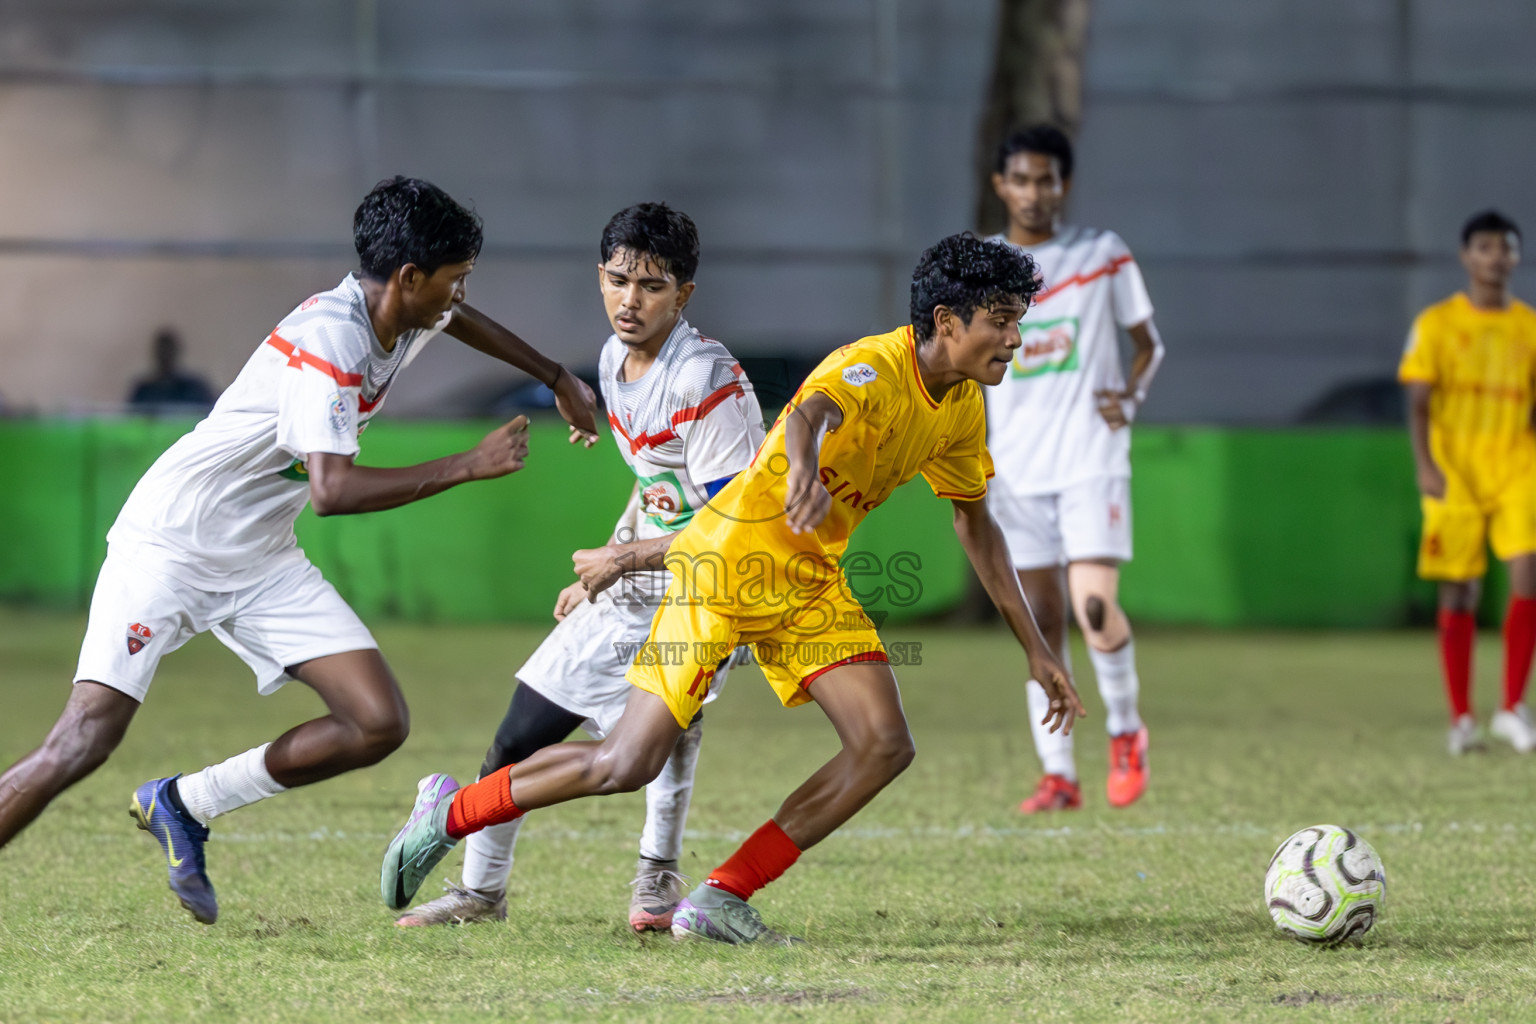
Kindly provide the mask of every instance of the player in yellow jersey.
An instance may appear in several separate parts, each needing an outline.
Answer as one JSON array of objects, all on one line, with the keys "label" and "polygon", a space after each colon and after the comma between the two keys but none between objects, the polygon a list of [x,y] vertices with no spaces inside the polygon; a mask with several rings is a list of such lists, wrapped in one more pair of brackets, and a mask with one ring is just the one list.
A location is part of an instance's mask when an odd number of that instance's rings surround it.
[{"label": "player in yellow jersey", "polygon": [[[843,748],[784,802],[774,815],[677,907],[672,933],[734,943],[774,937],[746,900],[863,807],[910,763],[915,753],[895,680],[876,630],[854,597],[838,563],[854,527],[900,485],[921,473],[937,495],[953,500],[958,538],[1050,698],[1047,724],[1067,730],[1083,710],[1065,667],[1042,637],[1023,596],[1002,533],[986,508],[987,478],[992,474],[980,384],[1000,383],[1020,342],[1017,324],[1039,287],[1032,259],[1009,246],[957,234],[925,251],[913,275],[910,327],[856,342],[833,353],[808,377],[760,447],[751,466],[728,483],[674,540],[666,557],[674,579],[627,677],[637,688],[605,741],[554,745],[456,792],[441,774],[423,779],[411,817],[387,850],[380,881],[386,901],[407,900],[456,839],[529,810],[587,795],[636,790],[654,778],[707,695],[716,663],[738,643],[752,643],[770,683],[786,707],[815,701],[833,722]],[[584,579],[594,590],[611,584],[627,566],[614,566]]]},{"label": "player in yellow jersey", "polygon": [[1428,308],[1415,320],[1398,375],[1409,392],[1410,429],[1424,520],[1417,570],[1422,578],[1439,581],[1438,620],[1442,664],[1452,720],[1447,747],[1457,755],[1480,744],[1470,702],[1474,621],[1489,544],[1509,568],[1511,595],[1506,615],[1504,692],[1501,710],[1492,718],[1491,731],[1525,754],[1536,747],[1536,736],[1522,701],[1536,646],[1536,434],[1533,430],[1533,387],[1536,383],[1536,310],[1510,297],[1509,282],[1520,256],[1520,233],[1513,221],[1489,210],[1470,219],[1462,230],[1461,260],[1469,277],[1468,289]]}]

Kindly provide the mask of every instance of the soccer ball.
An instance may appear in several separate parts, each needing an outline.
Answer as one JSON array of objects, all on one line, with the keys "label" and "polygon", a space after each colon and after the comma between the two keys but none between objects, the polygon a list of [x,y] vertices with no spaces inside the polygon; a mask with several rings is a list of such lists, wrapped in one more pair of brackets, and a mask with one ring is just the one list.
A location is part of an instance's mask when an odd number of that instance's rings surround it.
[{"label": "soccer ball", "polygon": [[1265,898],[1269,913],[1281,931],[1304,943],[1331,945],[1360,938],[1372,927],[1381,911],[1386,892],[1383,864],[1370,846],[1347,829],[1332,825],[1319,825],[1300,830],[1280,844],[1270,862],[1265,881]]}]

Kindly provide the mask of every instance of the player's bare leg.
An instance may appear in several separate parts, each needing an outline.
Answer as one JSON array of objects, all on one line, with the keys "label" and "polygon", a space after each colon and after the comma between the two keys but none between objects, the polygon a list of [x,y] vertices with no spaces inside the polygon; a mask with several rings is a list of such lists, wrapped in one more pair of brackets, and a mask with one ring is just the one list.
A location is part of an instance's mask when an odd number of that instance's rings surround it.
[{"label": "player's bare leg", "polygon": [[289,673],[315,690],[327,706],[328,715],[304,723],[283,734],[268,747],[265,762],[274,780],[286,788],[310,784],[345,772],[377,763],[404,743],[409,731],[409,714],[402,691],[379,651],[368,649],[325,656],[288,668]]},{"label": "player's bare leg", "polygon": [[786,871],[804,850],[818,843],[866,805],[910,764],[916,752],[902,707],[895,676],[884,662],[860,662],[837,667],[816,678],[808,691],[835,727],[843,748],[785,800],[776,813],[677,907],[672,925],[673,936],[702,938],[733,943],[785,939],[767,929],[756,911],[746,902],[756,891]]},{"label": "player's bare leg", "polygon": [[1447,739],[1448,750],[1453,756],[1482,749],[1484,745],[1471,710],[1471,685],[1476,624],[1475,615],[1481,596],[1481,579],[1461,581],[1441,581],[1438,586],[1438,635],[1444,680],[1451,714],[1451,723]]},{"label": "player's bare leg", "polygon": [[[1027,814],[1053,810],[1071,810],[1081,807],[1081,791],[1077,780],[1072,737],[1061,732],[1052,733],[1041,723],[1049,710],[1049,700],[1039,682],[1030,679],[1026,689],[1031,730],[1037,754],[1041,760],[1044,773],[1034,793],[1020,804],[1019,810]],[[1064,567],[1017,570],[1021,587],[1042,635],[1068,666],[1068,582]]]},{"label": "player's bare leg", "polygon": [[802,851],[812,847],[850,818],[910,765],[916,751],[904,714],[894,673],[885,662],[858,662],[832,669],[816,679],[809,692],[833,724],[843,748],[785,800],[773,818]]},{"label": "player's bare leg", "polygon": [[52,799],[102,765],[120,743],[140,703],[118,690],[93,681],[80,681],[72,687],[66,706],[40,747],[23,756],[0,776],[0,848],[34,820]]},{"label": "player's bare leg", "polygon": [[520,811],[525,811],[585,796],[637,791],[658,776],[683,730],[662,698],[636,687],[612,732],[602,741],[572,741],[546,747],[508,770],[508,780],[511,796]]},{"label": "player's bare leg", "polygon": [[1502,706],[1490,722],[1490,733],[1506,741],[1519,753],[1529,753],[1536,748],[1536,734],[1524,702],[1524,696],[1536,647],[1536,554],[1523,554],[1508,560],[1510,595],[1503,628],[1504,644],[1504,673]]},{"label": "player's bare leg", "polygon": [[136,789],[129,809],[140,828],[154,836],[166,856],[171,890],[199,922],[214,923],[218,913],[216,894],[206,872],[204,849],[212,819],[297,786],[313,783],[379,761],[403,742],[408,730],[408,715],[402,693],[378,650],[363,649],[320,657],[287,668],[288,673],[313,688],[325,703],[329,714],[293,728],[279,738],[191,774],[149,780]]},{"label": "player's bare leg", "polygon": [[1074,561],[1068,568],[1068,584],[1074,615],[1084,635],[1107,711],[1106,725],[1110,735],[1110,765],[1106,788],[1110,805],[1123,808],[1136,800],[1144,792],[1149,778],[1147,732],[1138,711],[1139,681],[1136,668],[1134,642],[1129,621],[1118,601],[1119,562],[1111,559]]}]

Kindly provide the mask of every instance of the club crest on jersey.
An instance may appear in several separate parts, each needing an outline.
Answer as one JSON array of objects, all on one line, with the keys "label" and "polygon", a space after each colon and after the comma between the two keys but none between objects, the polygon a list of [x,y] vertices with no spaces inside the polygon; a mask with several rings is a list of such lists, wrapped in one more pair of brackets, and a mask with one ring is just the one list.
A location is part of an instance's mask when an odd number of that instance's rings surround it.
[{"label": "club crest on jersey", "polygon": [[347,404],[344,397],[339,391],[331,396],[329,407],[329,421],[333,430],[338,433],[347,433],[350,423],[348,413]]},{"label": "club crest on jersey", "polygon": [[143,649],[148,641],[152,639],[154,634],[148,627],[138,623],[132,623],[127,628],[126,644],[130,656],[137,654]]},{"label": "club crest on jersey", "polygon": [[639,478],[642,489],[642,510],[656,524],[673,531],[680,530],[691,519],[694,509],[689,505],[679,480],[673,472],[665,471],[655,476]]},{"label": "club crest on jersey", "polygon": [[1049,373],[1075,371],[1079,365],[1078,331],[1079,321],[1076,316],[1020,323],[1019,328],[1022,344],[1013,357],[1011,376],[1015,378],[1027,378]]},{"label": "club crest on jersey", "polygon": [[877,372],[867,363],[858,363],[844,369],[842,373],[842,379],[849,385],[861,387],[877,378]]}]

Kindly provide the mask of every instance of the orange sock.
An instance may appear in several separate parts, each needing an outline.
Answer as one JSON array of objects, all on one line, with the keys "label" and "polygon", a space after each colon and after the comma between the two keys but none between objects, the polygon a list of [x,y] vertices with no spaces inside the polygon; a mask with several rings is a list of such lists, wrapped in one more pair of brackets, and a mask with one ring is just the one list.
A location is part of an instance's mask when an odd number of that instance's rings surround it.
[{"label": "orange sock", "polygon": [[454,795],[446,823],[446,831],[451,838],[458,839],[492,825],[510,821],[522,815],[523,811],[516,806],[511,797],[509,776],[512,766],[507,766],[457,791]]},{"label": "orange sock", "polygon": [[754,893],[783,874],[798,858],[802,852],[771,818],[742,844],[726,862],[710,874],[705,884],[723,889],[743,899],[750,899]]}]

